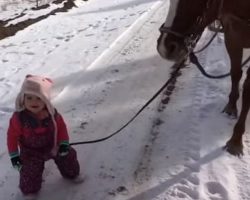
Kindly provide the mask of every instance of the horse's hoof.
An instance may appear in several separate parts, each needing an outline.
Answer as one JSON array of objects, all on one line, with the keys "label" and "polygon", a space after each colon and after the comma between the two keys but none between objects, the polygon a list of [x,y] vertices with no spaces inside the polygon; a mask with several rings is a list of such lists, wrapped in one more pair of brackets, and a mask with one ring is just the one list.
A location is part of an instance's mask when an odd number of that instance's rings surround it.
[{"label": "horse's hoof", "polygon": [[233,118],[237,118],[237,108],[233,107],[228,104],[227,106],[226,104],[226,106],[223,110],[222,112],[227,114]]},{"label": "horse's hoof", "polygon": [[223,148],[225,150],[231,154],[235,156],[236,156],[240,157],[243,156],[243,146],[242,142],[236,142],[233,140],[229,140]]}]

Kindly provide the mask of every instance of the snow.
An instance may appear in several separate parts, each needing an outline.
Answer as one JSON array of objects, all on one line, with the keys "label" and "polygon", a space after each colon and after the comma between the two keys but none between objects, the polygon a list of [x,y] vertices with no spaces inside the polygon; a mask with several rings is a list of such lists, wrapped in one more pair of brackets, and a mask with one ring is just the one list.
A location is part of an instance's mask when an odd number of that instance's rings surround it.
[{"label": "snow", "polygon": [[[91,0],[87,2],[76,0],[77,7],[65,13],[58,13],[32,25],[12,36],[0,41],[0,83],[0,116],[1,120],[0,171],[0,197],[5,200],[22,200],[18,187],[18,172],[11,167],[6,145],[6,134],[9,118],[14,110],[14,101],[26,74],[47,75],[55,81],[53,103],[66,120],[70,134],[71,142],[85,141],[106,137],[121,127],[140,109],[169,78],[172,63],[162,59],[156,51],[156,41],[159,35],[158,29],[167,16],[170,1],[136,0],[104,0]],[[249,119],[247,123],[246,132],[244,136],[244,154],[242,158],[234,157],[221,149],[231,136],[235,120],[220,112],[227,103],[230,86],[230,78],[213,80],[203,77],[194,65],[190,65],[181,70],[182,75],[178,79],[168,104],[164,105],[160,100],[165,97],[163,93],[147,107],[131,124],[118,134],[104,142],[74,146],[77,151],[82,173],[87,178],[83,184],[76,185],[62,179],[53,162],[48,160],[44,173],[44,182],[38,200],[57,200],[83,200],[87,199],[100,200],[176,200],[180,199],[191,200],[250,200],[250,166]],[[223,35],[219,35],[207,49],[199,54],[199,59],[209,73],[218,74],[229,72],[229,62],[223,41]],[[197,48],[205,44],[213,34],[206,30]],[[9,11],[0,16],[1,20],[8,19]],[[33,16],[47,12],[28,11]],[[9,23],[19,23],[15,20]]]}]

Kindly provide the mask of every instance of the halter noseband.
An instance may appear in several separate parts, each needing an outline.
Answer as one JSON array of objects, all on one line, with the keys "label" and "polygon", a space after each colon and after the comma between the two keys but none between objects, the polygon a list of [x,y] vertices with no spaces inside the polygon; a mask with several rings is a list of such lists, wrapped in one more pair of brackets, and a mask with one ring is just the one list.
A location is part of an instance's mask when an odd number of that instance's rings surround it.
[{"label": "halter noseband", "polygon": [[159,29],[160,32],[163,33],[168,33],[169,35],[169,33],[181,38],[185,38],[185,35],[180,33],[176,31],[174,31],[170,28],[172,27],[167,27],[163,26],[166,24],[163,23]]}]

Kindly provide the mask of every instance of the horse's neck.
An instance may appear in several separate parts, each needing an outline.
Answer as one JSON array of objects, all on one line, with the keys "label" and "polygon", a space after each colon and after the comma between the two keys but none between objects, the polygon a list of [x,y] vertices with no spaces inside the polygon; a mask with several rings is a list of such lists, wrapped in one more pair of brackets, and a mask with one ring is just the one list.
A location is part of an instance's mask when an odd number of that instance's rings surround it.
[{"label": "horse's neck", "polygon": [[250,27],[250,18],[246,19],[240,17],[234,14],[230,13],[229,12],[226,16],[231,20],[232,20],[239,24],[239,25],[248,26],[249,29]]},{"label": "horse's neck", "polygon": [[234,16],[238,21],[242,21],[243,20],[248,21],[250,18],[250,1],[248,0],[224,0],[223,13],[225,14],[229,14]]}]

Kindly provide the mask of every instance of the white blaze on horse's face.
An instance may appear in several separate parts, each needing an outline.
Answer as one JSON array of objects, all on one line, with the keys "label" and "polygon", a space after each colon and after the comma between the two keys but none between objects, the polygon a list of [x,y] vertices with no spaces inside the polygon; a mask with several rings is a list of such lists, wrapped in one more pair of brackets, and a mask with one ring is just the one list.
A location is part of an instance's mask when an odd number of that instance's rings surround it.
[{"label": "white blaze on horse's face", "polygon": [[[176,14],[177,4],[178,6],[179,0],[169,0],[168,14],[166,20],[164,24],[164,27],[171,27]],[[167,50],[165,45],[165,41],[167,36],[167,33],[162,33],[162,37],[158,40],[158,44],[157,49],[160,55],[164,58],[166,58]]]}]

